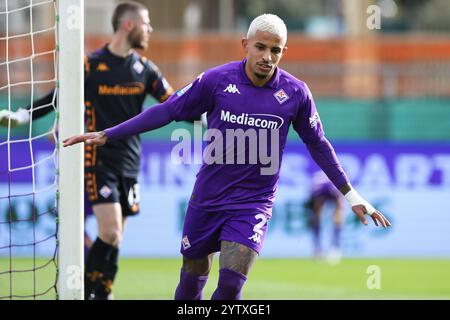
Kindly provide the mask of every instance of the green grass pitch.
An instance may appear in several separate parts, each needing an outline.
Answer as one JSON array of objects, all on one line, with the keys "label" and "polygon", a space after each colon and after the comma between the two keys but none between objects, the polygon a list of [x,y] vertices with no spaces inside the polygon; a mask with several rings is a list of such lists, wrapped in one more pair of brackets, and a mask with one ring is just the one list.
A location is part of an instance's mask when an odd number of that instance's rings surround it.
[{"label": "green grass pitch", "polygon": [[[376,259],[345,259],[338,265],[332,266],[325,263],[306,259],[268,259],[260,258],[255,264],[243,290],[243,299],[281,299],[285,300],[312,299],[450,299],[450,260]],[[174,291],[178,282],[181,259],[137,259],[123,258],[120,262],[119,271],[114,288],[115,299],[172,299]],[[26,295],[32,293],[33,281],[33,272],[29,273],[14,273],[12,281],[14,295]],[[43,291],[52,285],[55,274],[55,267],[51,264],[35,273],[36,289]],[[218,275],[218,257],[217,255],[207,284],[204,291],[204,297],[209,299],[217,283]],[[368,279],[374,274],[367,274],[370,265],[378,266],[380,273],[380,289],[368,289],[367,285]],[[10,291],[10,275],[2,273],[0,277],[0,296],[8,296]],[[13,259],[13,269],[26,269],[33,265],[32,259]],[[6,258],[0,257],[0,273],[9,270],[10,261]],[[39,299],[54,299],[55,295],[53,290]],[[42,264],[44,260],[37,260],[36,265]]]}]

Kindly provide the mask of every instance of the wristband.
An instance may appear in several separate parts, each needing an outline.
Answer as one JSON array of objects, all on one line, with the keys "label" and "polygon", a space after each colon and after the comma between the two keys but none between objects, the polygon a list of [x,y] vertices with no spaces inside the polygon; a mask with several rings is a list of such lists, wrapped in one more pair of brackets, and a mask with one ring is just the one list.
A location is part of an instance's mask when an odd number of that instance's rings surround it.
[{"label": "wristband", "polygon": [[352,207],[358,205],[362,205],[366,206],[367,214],[372,215],[376,210],[374,207],[363,198],[359,195],[357,191],[353,189],[352,188],[349,192],[344,195],[344,196],[351,206]]}]

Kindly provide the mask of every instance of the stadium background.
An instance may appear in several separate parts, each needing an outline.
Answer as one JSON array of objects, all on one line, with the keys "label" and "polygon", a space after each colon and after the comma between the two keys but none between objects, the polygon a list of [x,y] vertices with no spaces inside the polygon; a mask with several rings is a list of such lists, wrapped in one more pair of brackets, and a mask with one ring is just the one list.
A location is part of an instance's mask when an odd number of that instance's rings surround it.
[{"label": "stadium background", "polygon": [[[231,0],[197,1],[155,0],[142,2],[148,5],[154,31],[148,51],[143,53],[157,64],[174,87],[179,89],[209,67],[244,57],[240,41],[253,17],[264,12],[278,13],[288,25],[288,50],[280,66],[307,83],[313,93],[327,136],[334,146],[353,183],[364,196],[384,212],[394,225],[390,230],[361,226],[347,207],[342,238],[344,261],[335,267],[309,261],[312,252],[311,238],[304,206],[312,173],[317,170],[295,132],[291,132],[283,161],[279,192],[264,250],[252,273],[247,290],[247,297],[254,298],[450,298],[450,281],[444,270],[450,266],[450,217],[445,204],[450,188],[450,14],[446,8],[446,0],[361,1],[343,0],[281,0],[275,1]],[[170,298],[178,276],[180,231],[184,209],[195,178],[196,166],[176,166],[170,160],[171,132],[180,126],[192,130],[192,125],[178,123],[142,136],[144,146],[141,177],[141,215],[128,221],[122,249],[123,256],[117,294],[118,298]],[[86,2],[85,47],[87,53],[106,43],[110,34],[110,18],[116,0]],[[382,291],[371,291],[366,288],[367,268],[378,264],[384,274]],[[30,55],[29,39],[16,39],[9,42],[10,58]],[[13,110],[30,102],[29,88],[17,87],[11,92]],[[374,4],[381,8],[381,30],[369,30],[367,7]],[[32,215],[31,201],[22,199],[12,204],[17,218]],[[35,79],[48,78],[52,60],[43,56],[40,63],[36,63]],[[54,114],[33,123],[33,134],[47,131],[54,121]],[[53,169],[44,165],[38,168],[36,177],[38,185],[52,179]],[[35,41],[39,51],[54,46],[52,34],[41,34]],[[31,225],[13,224],[15,237],[22,239],[30,236]],[[50,142],[42,140],[37,146],[37,158],[47,156],[53,147]],[[17,80],[30,78],[29,67],[17,65],[13,71]],[[327,235],[331,233],[331,218],[328,212],[324,217],[324,245],[328,245]],[[52,221],[36,221],[43,238],[51,229]],[[19,190],[30,187],[26,176],[18,176],[13,187]],[[138,293],[131,289],[131,283],[139,287],[139,277],[144,277],[154,289],[143,287]],[[10,216],[9,205],[3,201],[0,205],[0,216],[3,222]],[[43,210],[53,200],[50,195],[37,200],[37,210]],[[23,264],[33,248],[25,247],[15,252]],[[28,24],[27,16],[16,18],[14,28],[19,30]],[[39,20],[44,24],[54,18],[45,10],[41,10]],[[35,85],[36,97],[51,89],[45,85]],[[52,252],[52,247],[37,247],[38,255],[46,256]],[[13,134],[27,136],[29,128],[17,128]],[[95,221],[87,221],[88,231],[95,236]],[[1,269],[8,264],[5,252],[0,252]],[[7,105],[6,92],[0,92],[1,107]],[[0,224],[0,238],[7,236],[6,225]],[[5,84],[5,71],[0,69],[0,88]],[[25,152],[19,146],[16,151],[18,162]],[[4,175],[0,180],[0,188],[8,188]],[[3,62],[6,48],[3,41],[0,52]],[[0,150],[0,163],[4,163],[5,150]],[[287,270],[283,277],[276,275],[279,269]],[[206,290],[212,290],[214,283],[213,276]],[[0,128],[0,136],[3,140],[7,131]],[[7,288],[0,278],[0,291]],[[155,103],[150,98],[146,105]]]}]

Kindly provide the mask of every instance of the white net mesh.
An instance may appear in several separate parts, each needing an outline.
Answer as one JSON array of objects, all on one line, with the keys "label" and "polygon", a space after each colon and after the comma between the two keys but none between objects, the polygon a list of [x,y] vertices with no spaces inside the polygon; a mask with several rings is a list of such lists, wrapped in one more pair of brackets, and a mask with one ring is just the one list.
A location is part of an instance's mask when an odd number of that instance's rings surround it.
[{"label": "white net mesh", "polygon": [[[56,287],[57,265],[56,261],[57,237],[57,150],[55,146],[57,113],[55,102],[56,90],[51,94],[51,102],[43,104],[36,103],[57,86],[56,50],[57,20],[56,6],[54,0],[0,0],[0,109],[12,112],[29,107],[30,122],[16,128],[10,119],[4,128],[0,128],[0,299],[35,299],[39,298],[52,299],[56,297]],[[38,120],[37,116],[45,110],[50,110],[49,114]]]}]

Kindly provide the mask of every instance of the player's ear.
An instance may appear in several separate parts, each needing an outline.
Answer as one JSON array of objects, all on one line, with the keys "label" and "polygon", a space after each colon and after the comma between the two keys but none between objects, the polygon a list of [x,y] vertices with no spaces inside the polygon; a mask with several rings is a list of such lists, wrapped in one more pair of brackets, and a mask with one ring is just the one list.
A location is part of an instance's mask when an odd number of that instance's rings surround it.
[{"label": "player's ear", "polygon": [[132,30],[134,25],[134,23],[130,20],[132,19],[125,19],[122,24],[122,27],[128,32]]},{"label": "player's ear", "polygon": [[284,46],[282,50],[282,54],[283,56],[286,52],[288,48],[287,46]]},{"label": "player's ear", "polygon": [[241,41],[244,51],[247,52],[248,50],[248,39],[245,37],[243,37]]}]

